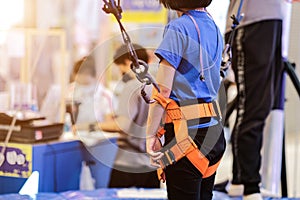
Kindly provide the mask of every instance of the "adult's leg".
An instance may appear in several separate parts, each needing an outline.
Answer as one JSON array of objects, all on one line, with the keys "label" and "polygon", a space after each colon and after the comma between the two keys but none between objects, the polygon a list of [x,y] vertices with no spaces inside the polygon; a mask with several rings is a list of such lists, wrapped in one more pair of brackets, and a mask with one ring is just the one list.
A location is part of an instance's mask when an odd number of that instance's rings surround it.
[{"label": "adult's leg", "polygon": [[232,134],[233,166],[233,184],[244,184],[245,187],[244,194],[259,193],[259,183],[261,179],[259,173],[261,161],[261,157],[260,153],[262,142],[262,134],[265,120],[269,113],[273,105],[274,93],[274,82],[275,78],[274,71],[274,61],[279,37],[282,34],[278,32],[280,21],[271,20],[257,23],[238,29],[235,37],[233,49],[233,69],[235,73],[238,91],[238,102],[236,123]]}]

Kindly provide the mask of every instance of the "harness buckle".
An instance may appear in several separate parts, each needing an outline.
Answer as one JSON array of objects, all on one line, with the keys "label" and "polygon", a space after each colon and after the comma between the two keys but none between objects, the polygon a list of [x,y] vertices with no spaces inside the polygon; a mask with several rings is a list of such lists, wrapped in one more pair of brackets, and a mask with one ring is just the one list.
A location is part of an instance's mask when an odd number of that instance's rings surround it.
[{"label": "harness buckle", "polygon": [[164,153],[168,160],[170,164],[172,164],[176,163],[175,156],[173,152],[169,150],[168,150]]},{"label": "harness buckle", "polygon": [[172,151],[168,150],[167,149],[164,153],[163,157],[160,160],[160,164],[163,169],[170,165],[172,165],[176,163],[176,159],[174,153]]},{"label": "harness buckle", "polygon": [[164,153],[163,157],[160,159],[161,167],[164,168],[168,166],[168,165],[175,164],[176,162],[175,156],[173,152],[169,150],[166,150]]},{"label": "harness buckle", "polygon": [[174,108],[169,109],[171,108],[169,108],[167,109],[167,113],[168,117],[169,117],[173,120],[171,121],[184,119],[184,117],[180,108],[179,107],[177,108],[172,109]]},{"label": "harness buckle", "polygon": [[[177,143],[178,146],[181,151],[184,155],[186,155],[193,150],[197,148],[198,148],[196,144],[189,135],[188,137],[181,141]],[[192,149],[191,147],[192,145]]]}]

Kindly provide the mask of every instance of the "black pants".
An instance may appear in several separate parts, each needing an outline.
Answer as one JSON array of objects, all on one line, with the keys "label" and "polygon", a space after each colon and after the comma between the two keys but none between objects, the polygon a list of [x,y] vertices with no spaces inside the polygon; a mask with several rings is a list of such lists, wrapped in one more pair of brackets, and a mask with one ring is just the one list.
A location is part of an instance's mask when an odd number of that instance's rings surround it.
[{"label": "black pants", "polygon": [[237,29],[235,35],[232,48],[233,60],[232,65],[235,75],[238,93],[237,117],[231,140],[232,144],[233,158],[233,184],[244,184],[245,187],[244,194],[250,194],[259,192],[259,184],[261,180],[259,172],[261,164],[261,152],[263,131],[265,120],[270,112],[275,106],[276,100],[279,96],[283,66],[281,50],[282,24],[282,20],[269,20],[256,23]]},{"label": "black pants", "polygon": [[[211,200],[215,177],[215,174],[207,178],[202,178],[202,175],[196,167],[185,157],[176,163],[165,168],[166,176],[166,180],[168,196],[168,199],[173,200]],[[196,143],[203,154],[207,157],[210,162],[210,166],[218,162],[221,158],[225,150],[225,141],[222,127],[221,125],[218,125],[207,128],[199,129],[194,131],[190,129],[189,133]],[[165,127],[166,131],[165,136],[165,147],[172,143],[175,143],[173,126],[170,124]]]},{"label": "black pants", "polygon": [[[125,171],[127,170],[121,171],[114,169],[112,169],[109,186],[111,188],[126,188],[130,187],[145,188],[158,188],[160,187],[160,183],[158,179],[156,170],[148,172],[138,173],[132,173]],[[139,171],[143,171],[144,170],[138,169],[137,172]]]}]

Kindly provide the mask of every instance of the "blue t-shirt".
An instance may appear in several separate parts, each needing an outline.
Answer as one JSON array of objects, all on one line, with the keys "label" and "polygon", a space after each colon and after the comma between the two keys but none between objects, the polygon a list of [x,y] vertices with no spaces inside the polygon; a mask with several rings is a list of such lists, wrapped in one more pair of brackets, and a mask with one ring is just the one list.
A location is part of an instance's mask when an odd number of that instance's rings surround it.
[{"label": "blue t-shirt", "polygon": [[[167,61],[176,69],[170,98],[176,101],[181,105],[185,102],[200,99],[206,102],[210,102],[216,99],[221,82],[220,73],[223,45],[223,41],[222,36],[217,26],[207,12],[201,11],[190,10],[189,13],[195,20],[200,30],[200,42],[196,27],[190,17],[186,14],[172,21],[166,26],[163,39],[159,47],[155,52],[158,57]],[[200,64],[200,46],[202,49],[203,65],[205,81],[200,80],[201,69]],[[202,124],[201,127],[208,126],[212,124]]]}]

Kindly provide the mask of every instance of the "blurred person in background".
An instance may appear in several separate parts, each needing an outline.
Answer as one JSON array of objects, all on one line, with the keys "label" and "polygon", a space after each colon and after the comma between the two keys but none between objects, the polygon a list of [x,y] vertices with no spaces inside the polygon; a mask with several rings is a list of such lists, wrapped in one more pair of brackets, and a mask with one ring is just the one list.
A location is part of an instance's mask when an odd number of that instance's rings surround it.
[{"label": "blurred person in background", "polygon": [[67,98],[68,102],[72,107],[71,111],[74,119],[73,120],[76,124],[76,128],[79,129],[82,127],[87,127],[93,126],[94,123],[104,121],[106,117],[113,111],[112,107],[113,95],[111,91],[106,88],[97,80],[96,73],[95,63],[93,57],[89,56],[88,57],[84,57],[76,62],[73,67],[72,73],[70,79],[71,83],[69,84]]},{"label": "blurred person in background", "polygon": [[[116,51],[114,58],[114,63],[117,65],[122,76],[121,81],[116,85],[115,94],[117,98],[118,105],[116,110],[113,114],[113,119],[97,124],[100,130],[120,133],[120,137],[117,142],[118,146],[118,151],[116,156],[111,174],[109,185],[110,188],[136,187],[139,188],[160,188],[160,183],[157,177],[156,169],[150,165],[150,159],[146,152],[146,124],[149,107],[140,94],[141,90],[141,83],[136,79],[135,75],[131,70],[131,62],[127,47],[126,45],[121,45]],[[149,59],[149,56],[146,49],[137,44],[133,44],[133,46],[136,51],[138,58],[148,63]],[[151,93],[151,86],[146,86],[147,93]]]}]

